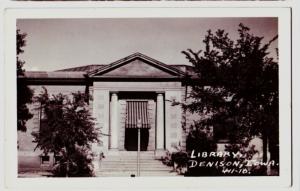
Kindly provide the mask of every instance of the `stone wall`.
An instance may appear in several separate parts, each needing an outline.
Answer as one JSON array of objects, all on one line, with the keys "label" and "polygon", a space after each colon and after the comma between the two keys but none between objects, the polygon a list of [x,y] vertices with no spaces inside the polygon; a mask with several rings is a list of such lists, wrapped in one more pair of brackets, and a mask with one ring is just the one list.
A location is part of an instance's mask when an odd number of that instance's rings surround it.
[{"label": "stone wall", "polygon": [[109,133],[110,135],[109,128],[109,107],[110,103],[109,92],[108,90],[97,90],[94,86],[93,93],[93,105],[92,114],[96,121],[96,128],[99,128],[101,132],[100,140],[100,144],[93,144],[93,151],[95,154],[99,154],[101,152],[107,153],[109,146]]},{"label": "stone wall", "polygon": [[149,139],[148,150],[155,150],[156,146],[156,130],[155,126],[156,126],[155,122],[156,110],[156,102],[155,104],[154,100],[149,100],[148,103],[148,107],[149,121],[150,125],[149,134]]},{"label": "stone wall", "polygon": [[165,117],[166,123],[165,121],[166,129],[165,128],[166,136],[166,149],[170,150],[174,146],[180,146],[182,143],[182,110],[180,105],[175,105],[171,104],[175,101],[176,102],[181,102],[182,96],[182,91],[178,90],[174,91],[166,91],[165,94]]},{"label": "stone wall", "polygon": [[126,100],[119,100],[119,109],[120,113],[119,118],[120,123],[119,136],[119,150],[125,150],[125,144],[124,146],[125,140],[125,131],[126,115]]}]

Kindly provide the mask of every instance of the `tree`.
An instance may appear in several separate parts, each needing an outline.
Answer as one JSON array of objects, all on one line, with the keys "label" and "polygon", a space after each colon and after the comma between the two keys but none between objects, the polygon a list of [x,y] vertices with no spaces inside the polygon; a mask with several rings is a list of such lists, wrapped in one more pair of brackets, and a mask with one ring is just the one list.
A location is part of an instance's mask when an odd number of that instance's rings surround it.
[{"label": "tree", "polygon": [[25,63],[25,61],[20,60],[19,55],[24,52],[23,48],[26,44],[26,40],[25,39],[27,35],[26,33],[21,33],[19,29],[17,31],[16,42],[17,40],[16,47],[17,58],[16,56],[17,63],[16,61],[17,69],[17,130],[23,131],[27,130],[26,126],[26,122],[33,117],[32,112],[31,114],[27,105],[28,104],[32,103],[33,91],[26,85],[22,79],[19,78],[24,75],[24,71],[23,67]]},{"label": "tree", "polygon": [[240,24],[238,30],[239,35],[236,41],[229,38],[229,34],[222,30],[218,30],[214,33],[209,30],[203,41],[206,49],[196,52],[190,49],[182,52],[192,64],[198,77],[197,79],[189,80],[192,87],[191,97],[195,101],[185,105],[186,109],[192,112],[201,113],[211,113],[211,118],[200,121],[203,126],[218,126],[222,128],[231,127],[231,133],[230,137],[231,141],[240,142],[254,135],[262,136],[263,140],[263,147],[264,152],[263,161],[266,161],[267,148],[268,142],[271,153],[271,158],[277,158],[278,152],[278,122],[279,114],[278,97],[278,62],[269,56],[268,50],[272,42],[276,40],[277,36],[273,37],[268,43],[262,44],[263,38],[250,34],[250,29],[242,24]]},{"label": "tree", "polygon": [[[95,142],[99,142],[98,136],[100,131],[94,127],[95,125],[94,120],[89,111],[88,106],[85,101],[85,94],[79,92],[77,93],[73,93],[73,97],[72,101],[68,96],[61,94],[49,96],[47,91],[44,87],[44,92],[37,97],[37,101],[41,104],[42,122],[39,131],[33,132],[34,140],[37,144],[36,148],[43,150],[44,154],[53,153],[61,157],[59,164],[59,169],[57,176],[92,176],[91,161],[88,154],[91,148],[91,143]],[[77,170],[73,171],[72,172],[72,168]]]}]

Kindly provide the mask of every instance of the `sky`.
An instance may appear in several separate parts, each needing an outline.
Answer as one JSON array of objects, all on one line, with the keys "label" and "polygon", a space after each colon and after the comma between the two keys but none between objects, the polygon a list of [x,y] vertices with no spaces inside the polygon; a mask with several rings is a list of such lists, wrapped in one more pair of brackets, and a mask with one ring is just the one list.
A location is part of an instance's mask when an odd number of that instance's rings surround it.
[{"label": "sky", "polygon": [[[53,71],[66,68],[95,64],[109,64],[136,52],[139,52],[153,58],[166,64],[181,64],[190,65],[181,51],[191,48],[192,50],[197,51],[204,48],[203,39],[208,30],[216,31],[218,29],[224,29],[232,39],[236,39],[238,34],[237,30],[239,23],[242,23],[250,28],[250,33],[264,37],[264,42],[271,40],[274,36],[278,34],[278,19],[269,17],[271,18],[110,18],[88,19],[21,19],[17,20],[17,27],[23,33],[27,33],[25,51],[20,57],[25,61],[24,67],[26,71]],[[271,56],[275,56],[275,48],[278,46],[276,41],[270,48]]]}]

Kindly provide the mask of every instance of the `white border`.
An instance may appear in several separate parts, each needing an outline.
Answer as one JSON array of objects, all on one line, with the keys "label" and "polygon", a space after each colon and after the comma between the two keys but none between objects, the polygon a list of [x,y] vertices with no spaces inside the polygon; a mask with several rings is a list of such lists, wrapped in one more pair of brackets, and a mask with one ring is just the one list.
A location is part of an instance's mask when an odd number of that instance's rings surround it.
[{"label": "white border", "polygon": [[[266,188],[273,188],[282,189],[291,187],[291,112],[291,94],[291,56],[291,30],[290,8],[199,8],[195,7],[191,8],[171,8],[161,7],[153,8],[149,7],[121,8],[108,7],[102,8],[54,8],[48,9],[44,8],[10,9],[5,9],[5,107],[5,179],[6,188],[21,190],[32,190],[41,189],[45,190],[60,189],[97,189],[101,188],[108,189],[139,189],[143,188],[154,189],[165,189],[169,188],[180,189],[195,189],[212,188],[217,189]],[[279,85],[280,91],[280,177],[199,177],[193,178],[187,177],[161,178],[157,177],[141,178],[74,178],[67,179],[51,178],[17,178],[17,152],[16,139],[17,135],[16,130],[16,94],[15,59],[16,51],[15,44],[16,19],[21,18],[117,18],[121,17],[131,18],[142,17],[166,17],[170,18],[175,17],[279,17],[279,62],[280,72],[279,77],[280,81]]]}]

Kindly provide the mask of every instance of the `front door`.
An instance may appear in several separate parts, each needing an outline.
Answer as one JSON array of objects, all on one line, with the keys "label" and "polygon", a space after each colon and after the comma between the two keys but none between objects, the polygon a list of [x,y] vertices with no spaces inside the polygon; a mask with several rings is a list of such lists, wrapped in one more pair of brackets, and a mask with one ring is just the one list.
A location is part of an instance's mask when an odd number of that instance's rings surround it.
[{"label": "front door", "polygon": [[127,101],[126,107],[125,138],[125,143],[124,148],[129,151],[136,151],[138,148],[138,128],[140,128],[140,147],[141,151],[146,151],[148,146],[149,138],[149,131],[150,125],[148,117],[148,100],[138,100],[140,101],[135,100],[133,101]]},{"label": "front door", "polygon": [[[125,144],[124,146],[127,151],[137,151],[138,149],[138,129],[136,128],[126,128],[125,131]],[[140,147],[141,151],[147,151],[147,149],[149,141],[149,129],[147,128],[143,128],[139,130],[141,131],[140,135]]]}]

